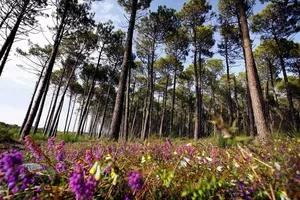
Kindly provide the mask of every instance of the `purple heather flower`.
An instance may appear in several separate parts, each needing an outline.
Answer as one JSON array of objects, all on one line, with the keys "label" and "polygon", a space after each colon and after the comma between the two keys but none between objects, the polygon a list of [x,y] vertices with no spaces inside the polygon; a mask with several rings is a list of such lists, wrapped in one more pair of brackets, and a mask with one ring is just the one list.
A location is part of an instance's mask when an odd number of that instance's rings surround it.
[{"label": "purple heather flower", "polygon": [[55,169],[59,172],[61,173],[66,171],[66,163],[64,162],[59,162],[55,165]]},{"label": "purple heather flower", "polygon": [[89,149],[85,151],[85,158],[89,165],[90,166],[94,165],[93,164],[93,156],[90,149]]},{"label": "purple heather flower", "polygon": [[26,136],[25,139],[25,141],[26,145],[34,156],[35,156],[36,162],[39,162],[41,160],[42,156],[41,152],[39,148],[37,146],[33,141],[30,136]]},{"label": "purple heather flower", "polygon": [[76,196],[76,200],[88,199],[92,199],[92,197],[97,188],[97,182],[93,176],[91,176],[86,180],[85,180],[83,171],[82,170],[79,166],[77,167],[79,170],[72,173],[69,179],[69,182],[71,189]]},{"label": "purple heather flower", "polygon": [[53,151],[55,147],[55,137],[52,137],[48,139],[48,143],[47,147],[48,151]]},{"label": "purple heather flower", "polygon": [[[32,175],[33,174],[25,174],[25,170],[23,166],[22,167],[23,161],[22,155],[21,153],[14,150],[11,151],[6,153],[0,154],[0,174],[4,174],[4,176],[0,177],[0,182],[7,182],[8,188],[11,189],[11,192],[14,193],[18,192],[21,189],[26,189],[28,185],[33,183],[34,181]],[[22,177],[22,181],[21,188],[17,185],[20,176]]]},{"label": "purple heather flower", "polygon": [[129,183],[130,187],[134,190],[137,190],[142,188],[144,182],[143,181],[142,175],[140,173],[136,172],[130,172],[129,177]]},{"label": "purple heather flower", "polygon": [[54,153],[55,157],[56,155],[56,160],[59,161],[63,161],[66,155],[66,153],[63,148],[64,148],[65,143],[66,142],[62,141],[56,146]]},{"label": "purple heather flower", "polygon": [[168,148],[171,148],[172,147],[172,143],[170,139],[168,138],[166,138],[166,143],[165,143]]}]

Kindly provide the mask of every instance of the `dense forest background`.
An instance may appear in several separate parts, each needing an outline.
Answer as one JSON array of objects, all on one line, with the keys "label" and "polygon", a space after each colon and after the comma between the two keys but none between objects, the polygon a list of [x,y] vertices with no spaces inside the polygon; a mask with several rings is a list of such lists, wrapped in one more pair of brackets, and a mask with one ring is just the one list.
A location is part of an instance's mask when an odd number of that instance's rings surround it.
[{"label": "dense forest background", "polygon": [[[87,135],[94,138],[125,139],[136,137],[143,139],[156,136],[189,137],[196,139],[217,134],[220,130],[224,137],[239,135],[259,136],[264,141],[274,133],[280,131],[290,134],[299,131],[300,91],[300,44],[293,39],[299,37],[300,7],[298,0],[282,0],[262,1],[264,8],[260,13],[253,13],[253,6],[259,1],[227,0],[218,0],[218,12],[212,12],[212,5],[206,0],[191,0],[183,4],[181,10],[175,10],[164,5],[160,6],[154,11],[147,11],[152,0],[119,0],[118,2],[127,13],[128,24],[122,30],[115,27],[112,21],[101,23],[95,21],[91,6],[101,1],[55,0],[0,0],[1,9],[0,14],[0,74],[4,73],[11,57],[20,59],[20,71],[36,74],[36,84],[19,132],[21,139],[30,133],[37,134],[38,127],[42,127],[42,133],[47,136],[56,136],[60,124],[64,124],[59,131],[66,133],[71,132],[74,136]],[[27,48],[19,48],[17,43],[30,35],[40,31],[38,27],[45,19],[51,18],[53,25],[48,27],[47,32],[53,40],[46,45],[39,45],[31,36]],[[251,39],[253,34],[260,35],[260,44],[254,46]],[[234,73],[233,67],[244,68],[243,72]],[[41,122],[41,116],[46,116],[45,122]],[[61,117],[62,112],[66,112],[66,117]]]}]

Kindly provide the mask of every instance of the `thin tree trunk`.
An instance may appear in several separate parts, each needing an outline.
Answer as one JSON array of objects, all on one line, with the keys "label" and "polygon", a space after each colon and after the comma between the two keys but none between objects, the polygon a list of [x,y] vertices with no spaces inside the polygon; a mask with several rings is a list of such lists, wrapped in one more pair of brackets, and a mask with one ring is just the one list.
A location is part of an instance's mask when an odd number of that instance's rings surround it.
[{"label": "thin tree trunk", "polygon": [[174,118],[173,120],[174,116],[175,98],[175,94],[176,86],[177,70],[177,63],[175,64],[174,73],[173,84],[172,99],[171,109],[170,122],[170,132],[173,133],[174,129],[173,131]]},{"label": "thin tree trunk", "polygon": [[268,64],[270,76],[271,86],[272,86],[273,94],[276,104],[277,105],[278,105],[278,101],[277,94],[275,88],[273,73],[272,65],[270,60],[268,60]]},{"label": "thin tree trunk", "polygon": [[123,58],[122,69],[119,81],[118,89],[114,108],[110,131],[109,135],[109,139],[111,139],[118,140],[119,136],[120,127],[122,120],[122,113],[123,109],[124,97],[125,90],[128,71],[128,70],[130,66],[128,61],[130,60],[132,52],[132,42],[135,23],[137,7],[138,0],[132,0],[131,3],[131,11],[129,25],[127,33],[127,36],[125,50]]},{"label": "thin tree trunk", "polygon": [[[45,131],[48,135],[49,137],[52,134],[51,131],[48,130],[52,128],[52,126],[55,126],[55,119],[53,119],[57,103],[60,92],[61,87],[62,87],[64,77],[66,70],[66,66],[65,68],[64,66],[63,71],[60,77],[58,88],[54,101],[50,114],[48,121],[48,123],[46,127]],[[56,109],[59,110],[59,109],[60,108]]]},{"label": "thin tree trunk", "polygon": [[196,96],[195,102],[196,106],[195,117],[194,136],[194,140],[196,140],[199,138],[200,134],[200,107],[199,109],[200,102],[199,85],[198,71],[197,66],[197,51],[196,34],[196,30],[194,30],[194,37],[193,35],[194,41],[194,58],[193,62],[194,68],[195,84]]},{"label": "thin tree trunk", "polygon": [[96,75],[96,71],[98,70],[98,64],[97,67],[93,75],[93,77],[91,85],[89,90],[87,99],[83,108],[82,114],[80,119],[79,124],[76,135],[78,136],[82,134],[83,126],[85,118],[85,117],[87,114],[88,106],[89,106],[92,95],[92,94],[94,87]]},{"label": "thin tree trunk", "polygon": [[169,76],[167,76],[167,79],[165,88],[163,98],[162,112],[160,125],[159,134],[161,138],[163,135],[163,129],[165,117],[166,108],[167,94],[168,87],[169,81]]},{"label": "thin tree trunk", "polygon": [[[56,87],[55,85],[53,92],[50,104],[46,118],[44,125],[43,130],[44,135],[46,135],[46,130],[45,132],[46,128],[47,124],[48,124],[48,120],[50,115],[50,113],[52,106],[55,96],[56,91]],[[45,95],[44,93],[43,100],[44,102],[45,96]]]},{"label": "thin tree trunk", "polygon": [[40,83],[41,78],[42,78],[45,67],[46,66],[44,66],[40,74],[37,82],[36,83],[32,97],[29,105],[24,119],[21,128],[20,126],[19,135],[21,135],[22,131],[27,120],[32,107],[32,106],[37,90]]},{"label": "thin tree trunk", "polygon": [[71,91],[70,96],[69,103],[67,111],[66,122],[65,120],[64,132],[63,132],[65,135],[67,127],[68,123],[68,119],[69,117],[70,111],[72,100],[72,93]]},{"label": "thin tree trunk", "polygon": [[58,29],[53,47],[50,58],[43,81],[38,94],[34,105],[27,122],[26,123],[21,136],[22,141],[24,139],[26,135],[29,135],[32,125],[37,113],[41,100],[47,86],[48,79],[51,77],[52,70],[54,65],[59,46],[62,39],[62,34],[64,30],[64,25],[68,10],[69,4],[67,0],[66,10],[65,8],[62,19]]},{"label": "thin tree trunk", "polygon": [[236,79],[235,75],[233,75],[234,87],[234,96],[236,107],[236,118],[237,122],[236,123],[239,131],[240,133],[240,109],[238,100],[237,85]]},{"label": "thin tree trunk", "polygon": [[231,125],[233,121],[233,109],[231,96],[231,92],[230,75],[230,70],[229,61],[228,52],[228,48],[227,43],[228,45],[228,40],[226,36],[225,39],[225,56],[226,64],[227,80],[227,97],[229,112],[229,124]]},{"label": "thin tree trunk", "polygon": [[67,134],[69,131],[69,129],[72,119],[75,106],[77,97],[77,94],[75,94],[74,101],[72,108],[72,110],[70,116],[69,122],[67,127],[66,132]]},{"label": "thin tree trunk", "polygon": [[[129,131],[129,118],[130,96],[129,91],[130,93],[130,87],[131,71],[131,67],[129,67],[128,72],[126,87],[126,91],[125,104],[125,109],[124,126],[123,137],[127,142]],[[132,62],[131,60],[130,62]]]},{"label": "thin tree trunk", "polygon": [[[33,134],[36,134],[37,132],[37,131],[39,124],[44,108],[45,103],[47,96],[48,91],[50,86],[50,80],[49,78],[45,91],[41,100],[41,104],[38,111],[37,116],[35,121],[34,126]],[[52,105],[52,101],[51,99],[51,103]]]},{"label": "thin tree trunk", "polygon": [[287,97],[289,104],[290,116],[294,127],[297,131],[299,129],[299,125],[297,122],[296,116],[295,114],[295,110],[293,102],[293,96],[290,88],[290,84],[288,80],[288,76],[287,76],[285,64],[284,59],[282,55],[282,53],[281,46],[277,37],[275,33],[274,35],[274,38],[279,51],[279,58],[283,75],[284,80],[286,88]]},{"label": "thin tree trunk", "polygon": [[78,110],[76,115],[74,123],[72,132],[74,133],[75,132],[75,128],[79,114],[79,110]]},{"label": "thin tree trunk", "polygon": [[257,129],[258,135],[262,143],[266,143],[269,137],[269,132],[267,128],[266,121],[263,110],[263,103],[260,97],[259,90],[259,83],[256,77],[258,76],[256,73],[256,68],[254,64],[254,60],[253,55],[251,41],[250,39],[248,26],[245,8],[243,0],[238,0],[237,4],[240,16],[240,18],[242,33],[243,46],[245,51],[245,55],[246,63],[247,73],[250,95],[252,103],[253,110],[255,122]]},{"label": "thin tree trunk", "polygon": [[[6,57],[8,56],[10,49],[13,43],[17,32],[20,24],[23,18],[26,11],[27,7],[30,2],[30,0],[26,0],[24,3],[23,7],[19,15],[15,24],[6,40],[2,46],[0,52],[0,60],[2,60],[4,55],[5,55],[5,52],[8,52]],[[4,67],[5,66],[1,64],[0,73],[0,77],[1,75]]]}]

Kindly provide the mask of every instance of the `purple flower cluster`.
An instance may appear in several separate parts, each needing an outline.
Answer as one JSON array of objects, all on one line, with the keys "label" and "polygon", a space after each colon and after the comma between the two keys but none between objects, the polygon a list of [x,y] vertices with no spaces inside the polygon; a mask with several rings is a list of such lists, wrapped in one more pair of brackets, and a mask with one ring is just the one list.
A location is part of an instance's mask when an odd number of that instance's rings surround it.
[{"label": "purple flower cluster", "polygon": [[27,146],[35,157],[37,163],[38,162],[41,160],[42,156],[41,150],[39,148],[33,141],[30,136],[26,136],[25,139],[26,146]]},{"label": "purple flower cluster", "polygon": [[97,188],[97,182],[93,176],[90,176],[86,181],[84,177],[84,173],[80,166],[76,166],[77,170],[70,175],[69,182],[71,189],[76,196],[76,200],[91,199],[92,199],[93,195],[95,192]]},{"label": "purple flower cluster", "polygon": [[49,151],[53,151],[53,150],[55,147],[55,139],[56,138],[52,137],[48,139],[47,150]]},{"label": "purple flower cluster", "polygon": [[55,169],[60,173],[65,172],[67,168],[66,163],[64,162],[59,162],[55,165]]},{"label": "purple flower cluster", "polygon": [[91,150],[86,150],[85,153],[85,159],[88,163],[90,167],[91,166],[93,165],[93,156]]},{"label": "purple flower cluster", "polygon": [[[21,189],[25,189],[28,185],[33,183],[34,182],[33,178],[31,174],[25,174],[25,170],[23,166],[22,167],[23,162],[23,158],[21,153],[14,150],[11,151],[6,153],[0,154],[0,174],[4,174],[4,176],[0,176],[0,182],[7,182],[8,186],[9,189],[14,193],[18,192]],[[21,187],[17,185],[19,178],[22,178],[22,182]]]},{"label": "purple flower cluster", "polygon": [[143,179],[141,174],[137,172],[130,172],[129,177],[129,183],[130,187],[134,190],[138,190],[141,189],[144,183]]},{"label": "purple flower cluster", "polygon": [[54,153],[55,157],[57,161],[63,161],[66,155],[66,153],[63,148],[64,148],[65,143],[66,142],[62,141],[57,145],[56,146]]}]

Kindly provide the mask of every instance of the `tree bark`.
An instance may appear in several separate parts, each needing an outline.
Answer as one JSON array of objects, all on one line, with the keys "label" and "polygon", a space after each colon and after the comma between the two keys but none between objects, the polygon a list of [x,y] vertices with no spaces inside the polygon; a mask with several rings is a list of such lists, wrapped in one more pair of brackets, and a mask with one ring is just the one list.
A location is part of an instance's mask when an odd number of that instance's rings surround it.
[{"label": "tree bark", "polygon": [[[11,47],[14,41],[17,31],[22,20],[26,11],[27,7],[30,2],[30,0],[26,0],[24,3],[23,7],[18,17],[16,22],[9,35],[2,46],[0,52],[0,60],[2,60],[5,53],[6,52],[8,51],[9,52]],[[4,65],[1,64],[0,73],[0,77],[3,70],[4,66]],[[4,57],[8,57],[8,52],[7,55]]]},{"label": "tree bark", "polygon": [[[128,71],[126,87],[126,91],[125,104],[125,109],[124,126],[123,137],[127,142],[128,137],[129,125],[129,118],[130,96],[130,82],[131,74],[131,70],[130,68],[132,67],[129,67]],[[131,60],[130,62],[132,62]]]},{"label": "tree bark", "polygon": [[34,105],[27,122],[26,123],[21,135],[21,137],[22,141],[25,137],[25,136],[29,135],[32,125],[37,113],[41,100],[46,88],[48,80],[51,77],[52,71],[55,61],[58,51],[59,46],[62,39],[62,35],[64,30],[64,25],[68,10],[68,2],[70,1],[67,1],[66,9],[64,11],[63,16],[61,21],[55,38],[53,47],[48,65],[46,69],[45,75]]},{"label": "tree bark", "polygon": [[67,113],[64,129],[64,135],[66,132],[67,127],[68,123],[68,119],[70,114],[71,105],[72,101],[72,91],[70,94],[69,103],[67,111]]},{"label": "tree bark", "polygon": [[167,96],[168,87],[169,81],[169,76],[168,74],[166,84],[163,97],[163,103],[161,119],[159,133],[160,137],[164,136],[163,135],[163,129],[165,117],[166,108]]},{"label": "tree bark", "polygon": [[29,105],[24,119],[19,131],[19,135],[21,135],[23,129],[28,117],[31,110],[32,106],[36,93],[38,89],[38,87],[40,83],[41,78],[42,78],[45,67],[45,66],[43,67],[37,82],[36,83],[32,97]]},{"label": "tree bark", "polygon": [[196,99],[195,100],[196,109],[195,114],[195,118],[194,135],[194,140],[195,140],[199,139],[200,133],[201,132],[200,129],[200,109],[199,107],[200,103],[199,84],[198,72],[197,65],[197,49],[196,34],[196,30],[194,30],[194,37],[193,35],[194,41],[194,56],[193,60],[195,81]]},{"label": "tree bark", "polygon": [[176,62],[174,69],[173,87],[172,96],[171,112],[170,119],[170,133],[173,133],[174,129],[173,131],[174,118],[173,120],[174,116],[175,98],[175,94],[176,86],[177,70],[177,64]]},{"label": "tree bark", "polygon": [[293,125],[296,130],[299,130],[299,125],[296,118],[295,110],[293,102],[293,96],[290,88],[290,84],[288,80],[288,76],[287,76],[285,64],[280,43],[275,33],[274,35],[274,39],[278,48],[279,52],[279,57],[281,68],[283,75],[284,80],[286,88],[287,98],[289,103],[289,107],[290,115]]},{"label": "tree bark", "polygon": [[[66,67],[64,67],[63,70],[62,74],[61,74],[59,82],[58,87],[53,104],[53,106],[52,106],[48,121],[48,123],[45,130],[46,134],[48,134],[48,136],[51,136],[51,130],[52,126],[55,126],[55,121],[56,123],[55,119],[53,119],[58,99],[63,82],[64,76],[66,71]],[[56,110],[59,110],[59,106],[58,109]]]},{"label": "tree bark", "polygon": [[260,140],[263,144],[266,143],[269,138],[269,132],[267,128],[266,121],[264,114],[263,107],[263,103],[260,97],[259,90],[259,83],[256,77],[258,76],[256,73],[256,67],[255,67],[253,55],[251,41],[250,39],[248,26],[245,8],[243,0],[238,0],[237,5],[240,16],[240,20],[241,24],[243,46],[245,51],[245,55],[246,63],[247,73],[250,95],[252,103],[253,110],[255,122]]},{"label": "tree bark", "polygon": [[226,36],[225,39],[225,58],[226,62],[227,82],[227,97],[229,112],[229,125],[231,125],[233,121],[233,110],[231,94],[231,90],[230,75],[229,57],[228,54],[228,40]]},{"label": "tree bark", "polygon": [[124,97],[126,83],[128,71],[129,67],[130,67],[129,62],[132,52],[132,42],[135,23],[137,7],[137,0],[132,0],[131,3],[131,13],[128,30],[127,35],[125,50],[123,58],[122,69],[119,81],[118,89],[112,118],[110,134],[109,135],[109,139],[114,140],[118,140],[119,136],[120,127],[122,119],[122,113],[123,109]]},{"label": "tree bark", "polygon": [[72,110],[70,116],[70,117],[66,131],[67,134],[69,131],[70,126],[72,119],[75,106],[77,97],[77,94],[75,94],[74,101],[72,108]]}]

